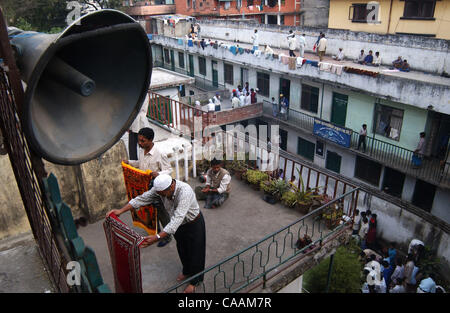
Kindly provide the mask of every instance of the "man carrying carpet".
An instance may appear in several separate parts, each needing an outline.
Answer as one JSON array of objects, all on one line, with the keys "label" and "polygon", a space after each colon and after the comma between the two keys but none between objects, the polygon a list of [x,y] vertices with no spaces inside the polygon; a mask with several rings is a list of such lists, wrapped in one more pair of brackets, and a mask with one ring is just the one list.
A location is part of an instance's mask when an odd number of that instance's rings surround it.
[{"label": "man carrying carpet", "polygon": [[[146,127],[140,129],[138,133],[138,144],[141,149],[139,149],[138,160],[123,160],[123,162],[144,171],[151,170],[151,174],[153,179],[160,174],[171,174],[172,170],[170,163],[166,155],[160,152],[155,145],[153,141],[155,135],[153,129]],[[169,223],[169,217],[167,212],[161,206],[161,204],[155,204],[156,209],[158,210],[158,215],[157,213],[159,223],[164,226]],[[162,247],[169,243],[171,239],[169,235],[166,239],[159,242],[157,247]]]},{"label": "man carrying carpet", "polygon": [[[145,237],[145,242],[141,244],[141,247],[146,247],[155,243],[170,235],[174,235],[176,240],[178,253],[183,266],[182,272],[176,279],[180,282],[204,270],[205,264],[206,240],[205,222],[201,212],[193,189],[187,184],[175,179],[166,174],[162,174],[155,177],[152,189],[133,199],[121,209],[108,212],[107,216],[113,213],[118,216],[134,208],[148,205],[158,200],[162,201],[164,207],[170,215],[170,221],[161,232],[153,236],[149,236]],[[195,286],[203,281],[203,274],[190,281],[184,292],[191,293],[195,291]]]}]

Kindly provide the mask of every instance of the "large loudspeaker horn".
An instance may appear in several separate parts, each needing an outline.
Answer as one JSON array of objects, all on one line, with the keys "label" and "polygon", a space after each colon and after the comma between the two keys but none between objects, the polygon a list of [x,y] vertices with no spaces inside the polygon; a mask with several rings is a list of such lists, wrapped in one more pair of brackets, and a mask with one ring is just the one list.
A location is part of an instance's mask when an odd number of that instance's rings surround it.
[{"label": "large loudspeaker horn", "polygon": [[100,10],[84,16],[60,33],[55,35],[9,29],[10,40],[16,54],[16,60],[23,79],[27,84],[22,119],[24,130],[34,150],[47,160],[56,164],[71,165],[83,163],[99,156],[116,143],[129,127],[137,115],[145,99],[150,84],[152,68],[151,48],[145,31],[135,20],[120,11],[112,10]]}]

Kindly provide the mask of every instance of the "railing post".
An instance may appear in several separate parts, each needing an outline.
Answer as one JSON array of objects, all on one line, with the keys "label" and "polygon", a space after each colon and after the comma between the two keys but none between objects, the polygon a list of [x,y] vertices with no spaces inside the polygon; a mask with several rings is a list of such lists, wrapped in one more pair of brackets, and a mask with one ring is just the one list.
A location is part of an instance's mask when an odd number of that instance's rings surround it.
[{"label": "railing post", "polygon": [[188,145],[186,144],[182,144],[182,146],[184,150],[184,160],[185,172],[185,182],[188,182],[189,178],[188,171],[188,150],[187,152]]},{"label": "railing post", "polygon": [[328,293],[329,289],[329,287],[331,279],[331,275],[332,269],[334,259],[334,255],[333,253],[330,257],[330,262],[328,272],[327,283],[325,293]]},{"label": "railing post", "polygon": [[195,146],[197,142],[196,138],[191,141],[192,147],[192,156],[193,172],[193,178],[195,178],[197,177],[196,172],[196,153]]},{"label": "railing post", "polygon": [[179,159],[178,157],[179,147],[175,147],[173,148],[175,159],[175,163],[176,175],[176,179],[179,180]]}]

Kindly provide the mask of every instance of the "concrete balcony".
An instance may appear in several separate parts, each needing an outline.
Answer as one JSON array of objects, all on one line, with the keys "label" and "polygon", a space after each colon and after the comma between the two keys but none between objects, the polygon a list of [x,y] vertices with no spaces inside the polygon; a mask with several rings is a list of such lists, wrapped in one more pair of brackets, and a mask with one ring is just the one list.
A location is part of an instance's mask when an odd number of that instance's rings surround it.
[{"label": "concrete balcony", "polygon": [[137,6],[127,7],[126,9],[126,13],[132,16],[141,16],[156,15],[171,14],[175,14],[176,12],[176,8],[174,4],[172,5],[155,5]]},{"label": "concrete balcony", "polygon": [[[340,62],[341,67],[347,66],[359,70],[374,72],[375,76],[361,75],[343,71],[338,74],[321,70],[313,64],[305,64],[299,68],[290,69],[288,64],[281,63],[279,59],[266,58],[262,55],[258,57],[250,53],[233,54],[226,45],[236,45],[236,43],[219,40],[219,43],[225,43],[216,49],[209,45],[204,49],[195,45],[189,47],[186,40],[158,35],[153,35],[152,43],[161,45],[165,47],[186,51],[190,53],[212,58],[284,75],[304,78],[313,81],[330,84],[346,89],[376,97],[410,105],[426,110],[431,105],[436,112],[450,114],[450,79],[441,76],[412,71],[407,73],[386,71],[386,67],[377,68],[356,64],[350,61]],[[246,49],[251,48],[251,44],[239,43],[239,47]],[[285,51],[285,55],[289,54]]]}]

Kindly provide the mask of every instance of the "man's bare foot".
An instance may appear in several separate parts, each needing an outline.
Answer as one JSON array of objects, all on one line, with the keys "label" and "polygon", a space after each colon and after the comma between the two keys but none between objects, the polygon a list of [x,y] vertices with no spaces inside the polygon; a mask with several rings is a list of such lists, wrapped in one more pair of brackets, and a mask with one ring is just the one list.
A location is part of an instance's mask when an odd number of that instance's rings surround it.
[{"label": "man's bare foot", "polygon": [[189,276],[186,276],[181,273],[182,274],[179,274],[176,280],[179,282],[183,281]]},{"label": "man's bare foot", "polygon": [[195,286],[190,284],[189,284],[184,291],[184,293],[194,293],[195,291]]}]

